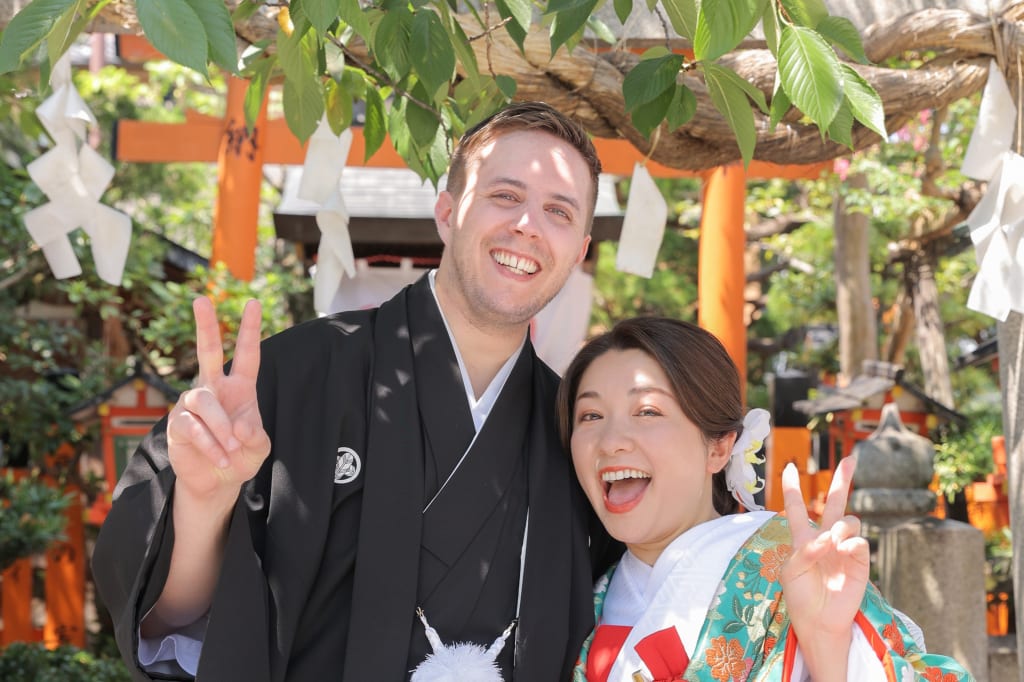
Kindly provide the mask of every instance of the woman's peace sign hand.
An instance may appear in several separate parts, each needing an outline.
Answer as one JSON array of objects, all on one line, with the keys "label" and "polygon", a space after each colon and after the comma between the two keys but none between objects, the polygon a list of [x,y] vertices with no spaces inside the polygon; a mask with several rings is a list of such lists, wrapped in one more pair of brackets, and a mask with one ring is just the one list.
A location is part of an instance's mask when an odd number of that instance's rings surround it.
[{"label": "woman's peace sign hand", "polygon": [[[867,540],[860,536],[860,520],[844,514],[856,464],[855,457],[847,457],[840,462],[834,474],[819,527],[810,525],[796,468],[791,463],[783,470],[782,481],[785,508],[793,538],[793,552],[781,570],[780,579],[790,618],[802,651],[815,680],[831,679],[833,672],[845,677],[846,661],[854,620],[864,596],[869,575],[869,549]],[[819,668],[819,664],[842,669],[829,671]]]}]

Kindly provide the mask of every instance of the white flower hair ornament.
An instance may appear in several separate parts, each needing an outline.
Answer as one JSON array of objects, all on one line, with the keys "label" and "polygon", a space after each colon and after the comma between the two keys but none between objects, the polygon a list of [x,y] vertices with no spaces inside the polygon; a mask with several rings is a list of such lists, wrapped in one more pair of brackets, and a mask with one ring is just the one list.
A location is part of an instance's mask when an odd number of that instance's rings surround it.
[{"label": "white flower hair ornament", "polygon": [[765,484],[764,478],[759,476],[754,465],[765,462],[765,457],[758,454],[770,432],[770,414],[766,409],[756,408],[749,411],[744,419],[742,433],[735,443],[726,468],[726,479],[727,487],[737,501],[748,511],[765,509],[762,505],[757,504],[754,499],[754,494],[762,490]]}]

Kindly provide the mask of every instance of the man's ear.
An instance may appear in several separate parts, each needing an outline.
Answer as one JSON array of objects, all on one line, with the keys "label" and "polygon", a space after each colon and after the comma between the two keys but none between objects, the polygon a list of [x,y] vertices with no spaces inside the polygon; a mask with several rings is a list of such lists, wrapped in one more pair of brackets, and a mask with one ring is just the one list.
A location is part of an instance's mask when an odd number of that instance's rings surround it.
[{"label": "man's ear", "polygon": [[707,467],[708,472],[714,474],[724,469],[729,461],[737,436],[736,432],[731,432],[718,439],[711,441],[708,448]]},{"label": "man's ear", "polygon": [[452,195],[447,191],[442,191],[439,194],[434,207],[434,215],[438,233],[443,243],[447,245],[453,228],[452,223],[453,214],[455,209],[455,201]]},{"label": "man's ear", "polygon": [[586,256],[588,247],[591,241],[591,235],[588,234],[584,239],[582,245],[580,252],[575,262],[577,266],[582,263]]}]

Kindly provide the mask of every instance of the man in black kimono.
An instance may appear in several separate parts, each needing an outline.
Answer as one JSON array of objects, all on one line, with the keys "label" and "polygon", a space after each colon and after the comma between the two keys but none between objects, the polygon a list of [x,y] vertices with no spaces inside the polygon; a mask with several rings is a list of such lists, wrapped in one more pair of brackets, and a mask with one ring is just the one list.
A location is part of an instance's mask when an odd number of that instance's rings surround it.
[{"label": "man in black kimono", "polygon": [[558,377],[536,357],[527,335],[530,319],[558,292],[587,249],[601,163],[584,131],[547,105],[531,103],[512,106],[465,134],[453,157],[446,191],[438,197],[434,216],[445,247],[440,267],[375,310],[341,313],[300,325],[259,343],[259,305],[250,301],[242,320],[232,367],[224,373],[221,341],[212,306],[205,298],[195,302],[200,376],[134,455],[115,492],[115,503],[97,542],[93,563],[97,585],[115,620],[118,644],[136,679],[384,682],[403,680],[432,652],[418,608],[445,643],[472,642],[487,647],[514,621],[515,625],[498,658],[504,679],[537,682],[567,680],[581,642],[592,626],[592,575],[603,568],[605,540],[559,444],[553,404]]}]

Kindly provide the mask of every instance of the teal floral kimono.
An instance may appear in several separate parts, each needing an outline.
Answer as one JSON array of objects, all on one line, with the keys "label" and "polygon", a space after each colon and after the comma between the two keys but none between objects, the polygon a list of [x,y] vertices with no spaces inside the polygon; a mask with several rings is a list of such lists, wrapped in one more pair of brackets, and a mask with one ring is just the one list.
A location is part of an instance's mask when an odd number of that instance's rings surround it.
[{"label": "teal floral kimono", "polygon": [[[698,641],[685,672],[674,679],[690,682],[788,682],[796,656],[796,636],[791,636],[785,601],[778,578],[781,567],[791,551],[791,536],[787,522],[782,516],[774,516],[745,542],[730,563],[707,613]],[[869,584],[856,622],[881,662],[889,682],[958,682],[974,680],[956,661],[945,656],[923,653],[906,628],[874,586]],[[595,586],[595,621],[600,622],[613,568]],[[573,676],[573,682],[586,682],[587,660],[594,633],[585,642]],[[631,675],[634,682],[649,682],[639,670]]]}]

